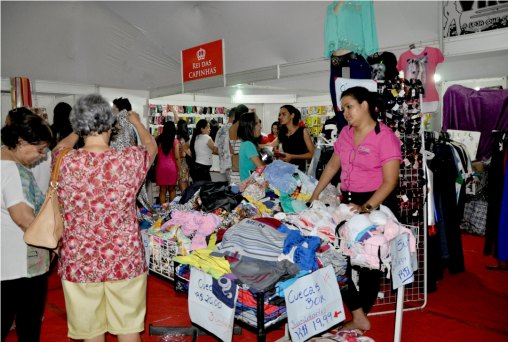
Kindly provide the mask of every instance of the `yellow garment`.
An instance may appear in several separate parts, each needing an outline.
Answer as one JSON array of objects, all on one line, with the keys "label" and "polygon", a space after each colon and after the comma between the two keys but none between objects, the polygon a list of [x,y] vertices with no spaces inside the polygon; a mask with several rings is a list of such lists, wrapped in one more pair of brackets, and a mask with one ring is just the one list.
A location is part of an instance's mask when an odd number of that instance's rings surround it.
[{"label": "yellow garment", "polygon": [[246,199],[252,204],[262,213],[272,213],[272,210],[266,207],[262,202],[254,200],[252,197],[247,195],[248,196],[244,196],[245,198]]},{"label": "yellow garment", "polygon": [[152,229],[160,229],[162,224],[163,219],[161,218],[160,218],[149,228]]},{"label": "yellow garment", "polygon": [[309,193],[300,193],[297,197],[296,199],[303,202],[308,202],[310,199],[312,195]]},{"label": "yellow garment", "polygon": [[217,237],[216,234],[211,234],[209,242],[207,249],[194,250],[191,255],[183,256],[177,256],[173,258],[173,261],[183,264],[187,264],[198,268],[211,275],[213,278],[218,279],[225,274],[231,273],[229,262],[223,257],[215,257],[210,255],[215,249],[216,241]]}]

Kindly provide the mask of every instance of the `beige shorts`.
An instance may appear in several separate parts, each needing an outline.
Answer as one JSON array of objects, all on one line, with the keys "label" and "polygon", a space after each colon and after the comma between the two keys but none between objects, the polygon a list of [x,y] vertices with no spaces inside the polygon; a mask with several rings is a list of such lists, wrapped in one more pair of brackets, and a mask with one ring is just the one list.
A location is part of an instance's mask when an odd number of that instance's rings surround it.
[{"label": "beige shorts", "polygon": [[74,283],[62,279],[62,284],[64,292],[68,325],[68,337],[75,339],[89,339],[107,332],[117,335],[136,333],[144,331],[144,321],[146,310],[146,297],[147,275],[145,274],[132,279],[97,283]]}]

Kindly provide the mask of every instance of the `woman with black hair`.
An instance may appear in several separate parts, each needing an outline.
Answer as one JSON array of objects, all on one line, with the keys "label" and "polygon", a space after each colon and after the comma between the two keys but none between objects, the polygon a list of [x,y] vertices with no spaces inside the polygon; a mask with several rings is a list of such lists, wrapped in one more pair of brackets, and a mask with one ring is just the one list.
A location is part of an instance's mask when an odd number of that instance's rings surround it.
[{"label": "woman with black hair", "polygon": [[113,148],[117,150],[121,150],[127,147],[137,145],[137,139],[134,127],[131,124],[128,119],[128,112],[132,111],[132,107],[130,101],[126,98],[118,98],[113,100],[113,105],[112,109],[116,119],[114,133],[111,138],[110,145]]},{"label": "woman with black hair", "polygon": [[241,142],[241,138],[239,138],[238,133],[239,121],[242,115],[248,112],[248,107],[243,104],[241,104],[234,108],[235,113],[233,122],[230,128],[228,133],[229,137],[229,144],[231,159],[231,165],[232,163],[231,171],[229,174],[229,182],[235,184],[240,183],[239,160],[239,151]]},{"label": "woman with black hair", "polygon": [[259,138],[261,134],[261,123],[255,112],[250,112],[243,114],[240,118],[237,134],[242,141],[240,145],[239,154],[240,181],[247,179],[256,168],[260,168],[264,166],[264,164],[259,156],[258,145]]},{"label": "woman with black hair", "polygon": [[213,119],[209,121],[210,127],[210,136],[214,142],[216,140],[216,136],[218,131],[220,127],[220,126],[217,120],[215,119]]},{"label": "woman with black hair", "polygon": [[[341,169],[341,191],[343,195],[342,201],[350,206],[353,213],[369,213],[383,204],[390,208],[396,216],[397,210],[397,203],[393,193],[398,181],[401,158],[401,146],[400,142],[391,129],[384,124],[377,121],[377,116],[383,109],[383,102],[377,99],[377,94],[369,92],[365,87],[353,87],[344,91],[341,96],[341,102],[348,125],[342,129],[334,145],[334,153],[325,168],[311,197],[311,201],[318,199],[321,192],[330,182],[339,169]],[[351,265],[348,261],[346,288],[341,289],[342,298],[352,315],[352,321],[345,324],[344,329],[352,329],[369,330],[371,326],[367,315],[376,300],[380,285],[381,271],[362,267],[358,267],[359,283],[359,292],[351,278]]]},{"label": "woman with black hair", "polygon": [[176,186],[180,169],[179,142],[176,136],[176,130],[174,122],[170,121],[164,122],[164,124],[162,133],[156,139],[158,147],[157,162],[155,169],[155,176],[156,184],[160,187],[159,198],[159,204],[166,203],[166,195],[169,189],[169,203],[176,197]]},{"label": "woman with black hair", "polygon": [[267,135],[268,142],[272,142],[278,137],[279,131],[279,121],[276,121],[272,123],[271,128],[271,132]]},{"label": "woman with black hair", "polygon": [[314,152],[314,144],[308,131],[305,127],[300,127],[301,114],[298,109],[291,105],[284,105],[280,107],[279,118],[280,127],[278,137],[270,144],[274,147],[276,147],[280,144],[282,144],[283,153],[277,153],[276,157],[284,161],[297,165],[302,172],[306,172],[306,161],[312,159]]},{"label": "woman with black hair", "polygon": [[125,110],[128,112],[132,111],[132,106],[130,102],[127,98],[125,98],[119,97],[121,98],[114,99],[113,102],[113,109],[115,109],[120,112],[124,110]]},{"label": "woman with black hair", "polygon": [[[121,97],[113,100],[112,112],[114,115],[115,121],[110,140],[110,147],[118,151],[120,151],[129,147],[138,145],[138,135],[134,126],[128,119],[129,114],[132,110],[132,105],[128,99]],[[149,199],[146,184],[143,184],[139,190],[137,198],[138,204],[145,208],[146,210],[151,211],[151,202]]]},{"label": "woman with black hair", "polygon": [[59,102],[55,107],[53,111],[54,114],[53,119],[53,125],[52,123],[51,128],[53,135],[55,141],[53,146],[71,133],[73,132],[69,117],[72,109],[71,105],[64,102]]},{"label": "woman with black hair", "polygon": [[207,120],[201,119],[196,124],[190,144],[190,148],[193,160],[193,166],[190,171],[191,177],[194,183],[201,180],[211,181],[210,169],[212,165],[212,154],[218,154],[218,150],[209,134],[210,134],[210,126]]},{"label": "woman with black hair", "polygon": [[190,150],[189,140],[190,140],[187,123],[184,119],[178,119],[178,115],[176,111],[173,111],[177,123],[176,136],[178,140],[178,155],[180,160],[180,164],[177,183],[180,191],[183,193],[187,188],[189,184],[189,174],[190,164],[193,162],[192,157]]}]

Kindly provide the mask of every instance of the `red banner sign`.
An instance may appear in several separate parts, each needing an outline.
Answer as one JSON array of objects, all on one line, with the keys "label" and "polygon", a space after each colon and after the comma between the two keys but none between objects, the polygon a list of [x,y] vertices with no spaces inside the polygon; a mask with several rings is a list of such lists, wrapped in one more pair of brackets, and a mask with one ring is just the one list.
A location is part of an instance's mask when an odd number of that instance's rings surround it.
[{"label": "red banner sign", "polygon": [[196,80],[215,76],[222,75],[224,70],[223,63],[223,40],[218,40],[213,42],[208,43],[184,50],[181,53],[182,74],[183,82],[193,81]]}]

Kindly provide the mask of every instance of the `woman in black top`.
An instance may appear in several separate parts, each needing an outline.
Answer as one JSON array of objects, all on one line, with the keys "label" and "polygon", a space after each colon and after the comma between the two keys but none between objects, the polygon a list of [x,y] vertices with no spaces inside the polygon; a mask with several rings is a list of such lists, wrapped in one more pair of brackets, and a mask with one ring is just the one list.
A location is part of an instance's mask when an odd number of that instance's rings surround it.
[{"label": "woman in black top", "polygon": [[292,105],[283,105],[280,109],[279,118],[280,127],[278,137],[270,144],[275,147],[282,143],[283,153],[276,153],[276,157],[284,161],[297,165],[302,172],[306,172],[306,160],[311,160],[314,153],[314,145],[307,129],[299,126],[301,115],[300,111]]}]

